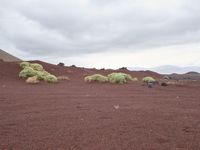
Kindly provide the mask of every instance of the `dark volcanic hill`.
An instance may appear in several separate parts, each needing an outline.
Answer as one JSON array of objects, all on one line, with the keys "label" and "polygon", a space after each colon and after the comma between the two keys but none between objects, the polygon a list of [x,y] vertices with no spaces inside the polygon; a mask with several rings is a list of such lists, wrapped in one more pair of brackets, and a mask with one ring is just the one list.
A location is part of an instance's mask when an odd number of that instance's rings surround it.
[{"label": "dark volcanic hill", "polygon": [[200,73],[196,72],[187,72],[189,73],[181,74],[174,74],[176,73],[169,75],[168,75],[171,79],[178,80],[195,80],[200,81]]},{"label": "dark volcanic hill", "polygon": [[0,60],[2,60],[6,62],[13,62],[22,61],[20,59],[4,51],[0,49]]}]

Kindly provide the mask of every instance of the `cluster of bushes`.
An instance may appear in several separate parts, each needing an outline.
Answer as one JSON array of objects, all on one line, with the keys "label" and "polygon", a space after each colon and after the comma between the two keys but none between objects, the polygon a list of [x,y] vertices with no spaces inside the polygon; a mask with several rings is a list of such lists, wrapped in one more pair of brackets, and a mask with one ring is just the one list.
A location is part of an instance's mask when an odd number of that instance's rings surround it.
[{"label": "cluster of bushes", "polygon": [[54,83],[58,81],[57,77],[54,75],[53,75],[46,71],[45,70],[42,65],[35,63],[24,62],[20,63],[20,68],[21,66],[22,70],[19,74],[19,77],[27,79],[26,82],[29,83],[37,83],[41,80],[51,83]]},{"label": "cluster of bushes", "polygon": [[131,75],[123,73],[112,73],[106,76],[104,76],[100,74],[96,74],[89,76],[85,77],[84,81],[85,80],[87,82],[98,82],[103,83],[108,82],[112,83],[123,84],[129,81],[137,81],[137,78],[133,78]]},{"label": "cluster of bushes", "polygon": [[[38,83],[42,80],[50,83],[54,83],[58,81],[59,80],[68,80],[70,79],[66,76],[61,76],[57,77],[54,75],[53,75],[46,71],[45,70],[42,65],[37,63],[22,62],[21,61],[20,66],[22,69],[20,73],[19,72],[19,77],[24,78],[25,78],[27,83]],[[106,76],[100,74],[96,74],[89,76],[87,76],[83,79],[87,82],[98,82],[103,83],[107,82],[111,83],[122,84],[126,83],[130,81],[138,81],[138,79],[136,78],[134,78],[129,74],[118,72],[120,73],[111,73]],[[147,77],[149,76],[142,78],[143,83],[150,85],[155,84],[157,81],[152,77]],[[164,87],[164,84],[163,85]]]},{"label": "cluster of bushes", "polygon": [[[103,83],[107,82],[121,84],[127,83],[129,81],[138,81],[138,79],[137,78],[133,78],[131,75],[123,73],[112,73],[105,76],[100,74],[96,74],[89,76],[87,76],[84,78],[85,82],[98,82]],[[148,84],[154,84],[158,81],[152,77],[147,77],[149,76],[142,78],[143,83]]]}]

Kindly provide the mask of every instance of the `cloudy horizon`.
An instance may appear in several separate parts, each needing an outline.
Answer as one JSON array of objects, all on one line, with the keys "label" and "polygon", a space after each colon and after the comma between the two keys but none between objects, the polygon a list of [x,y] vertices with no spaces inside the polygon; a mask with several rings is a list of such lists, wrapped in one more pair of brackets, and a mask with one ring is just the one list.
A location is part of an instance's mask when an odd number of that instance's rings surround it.
[{"label": "cloudy horizon", "polygon": [[6,0],[0,0],[0,48],[20,58],[27,60],[34,59],[46,61],[52,63],[64,62],[67,66],[74,64],[78,66],[102,68],[137,67],[154,67],[164,65],[187,66],[200,66],[200,2],[196,0],[139,0],[72,0],[74,1],[67,0],[49,1],[45,0],[41,1],[37,0],[20,0],[16,1]]}]

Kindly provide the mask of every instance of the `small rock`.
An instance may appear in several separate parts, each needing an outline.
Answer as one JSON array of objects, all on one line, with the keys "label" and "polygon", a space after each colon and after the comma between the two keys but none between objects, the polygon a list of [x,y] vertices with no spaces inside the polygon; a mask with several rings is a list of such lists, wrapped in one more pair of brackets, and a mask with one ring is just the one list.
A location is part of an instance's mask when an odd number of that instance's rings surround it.
[{"label": "small rock", "polygon": [[161,84],[159,85],[163,86],[167,86],[169,85],[165,82],[161,82]]},{"label": "small rock", "polygon": [[57,65],[62,67],[66,65],[65,64],[61,62],[57,64]]},{"label": "small rock", "polygon": [[153,83],[148,83],[148,88],[152,88],[153,87]]},{"label": "small rock", "polygon": [[115,109],[119,109],[119,105],[115,105],[113,106]]},{"label": "small rock", "polygon": [[39,81],[37,77],[38,76],[32,76],[34,77],[29,77],[26,81],[26,83],[32,84],[36,84],[40,82]]}]

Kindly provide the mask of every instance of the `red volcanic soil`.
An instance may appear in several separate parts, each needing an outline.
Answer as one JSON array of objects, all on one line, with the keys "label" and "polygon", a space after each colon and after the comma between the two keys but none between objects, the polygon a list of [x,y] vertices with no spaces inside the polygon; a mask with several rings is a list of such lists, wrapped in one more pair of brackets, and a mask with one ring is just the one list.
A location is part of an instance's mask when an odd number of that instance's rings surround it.
[{"label": "red volcanic soil", "polygon": [[[41,83],[36,85],[29,85],[17,76],[20,70],[18,63],[10,63],[0,62],[0,150],[200,150],[200,83],[188,83],[180,86],[172,85],[166,87],[156,86],[150,89],[144,86],[139,82],[130,83],[122,85],[109,84],[85,83],[82,78],[88,74],[99,73],[106,74],[113,71],[109,70],[105,70],[98,71],[94,69],[89,69],[70,67],[63,67],[42,63],[46,70],[57,75],[66,75],[70,77],[71,81],[61,81],[56,84]],[[139,78],[149,74],[157,78],[162,76],[152,72],[129,72],[125,71]]]}]

